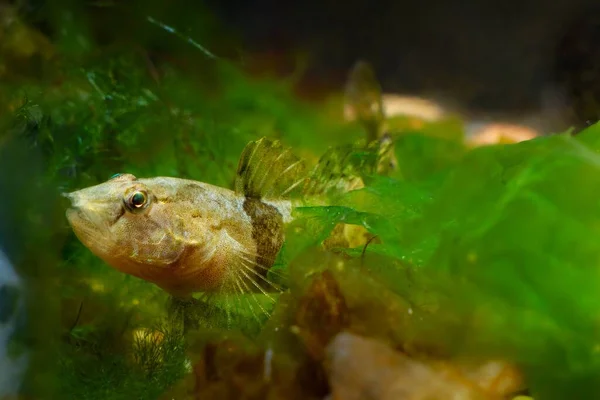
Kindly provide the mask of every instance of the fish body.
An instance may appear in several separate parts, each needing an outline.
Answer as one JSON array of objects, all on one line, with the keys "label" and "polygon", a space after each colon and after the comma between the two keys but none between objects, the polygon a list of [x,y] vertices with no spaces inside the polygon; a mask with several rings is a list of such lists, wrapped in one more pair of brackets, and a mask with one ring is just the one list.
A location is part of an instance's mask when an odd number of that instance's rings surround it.
[{"label": "fish body", "polygon": [[252,275],[257,281],[273,263],[282,245],[285,225],[291,221],[291,200],[269,201],[247,197],[232,190],[196,181],[169,177],[139,179],[130,174],[122,174],[104,183],[70,193],[72,206],[67,212],[67,218],[79,240],[96,255],[113,267],[123,272],[154,283],[173,295],[184,296],[194,292],[215,290],[228,285],[235,285],[237,276]]},{"label": "fish body", "polygon": [[238,293],[280,291],[280,287],[269,280],[268,275],[283,245],[286,226],[293,220],[292,210],[300,205],[322,205],[324,193],[356,187],[355,170],[340,167],[351,157],[352,149],[327,153],[315,168],[312,176],[306,173],[304,163],[278,142],[263,138],[247,145],[240,157],[233,190],[197,181],[172,177],[138,178],[130,174],[119,174],[104,183],[65,194],[72,201],[66,216],[77,238],[95,255],[117,270],[153,283],[178,298],[187,298],[198,292]]},{"label": "fish body", "polygon": [[117,270],[153,283],[177,298],[188,298],[196,292],[238,293],[280,291],[279,287],[269,280],[267,275],[283,245],[285,226],[292,221],[292,208],[303,200],[293,197],[306,178],[303,162],[278,142],[264,138],[248,144],[240,156],[234,188],[229,189],[193,180],[169,177],[138,178],[131,174],[119,174],[100,184],[65,194],[72,202],[65,215],[78,239],[95,255]]}]

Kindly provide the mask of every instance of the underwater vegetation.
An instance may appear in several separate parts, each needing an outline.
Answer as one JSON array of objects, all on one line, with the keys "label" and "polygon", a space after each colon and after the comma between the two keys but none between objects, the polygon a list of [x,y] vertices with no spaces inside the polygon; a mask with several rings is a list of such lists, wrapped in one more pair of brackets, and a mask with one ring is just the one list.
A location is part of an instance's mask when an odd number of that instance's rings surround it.
[{"label": "underwater vegetation", "polygon": [[[203,398],[284,399],[505,399],[527,394],[536,399],[595,398],[600,394],[599,310],[600,264],[600,127],[594,125],[574,136],[569,132],[538,137],[524,142],[472,148],[466,143],[462,121],[451,114],[435,120],[386,115],[376,78],[362,61],[350,72],[344,100],[331,103],[298,99],[289,80],[250,75],[237,58],[227,55],[233,39],[222,34],[201,5],[187,12],[207,19],[200,29],[182,34],[164,20],[186,26],[191,18],[135,4],[114,22],[114,32],[88,21],[92,12],[100,14],[98,22],[112,13],[95,4],[91,10],[60,3],[44,6],[43,25],[37,9],[5,8],[1,25],[0,112],[0,248],[21,279],[18,292],[0,287],[0,339],[11,329],[5,348],[12,364],[28,359],[18,399],[198,399]],[[307,164],[301,189],[306,197],[317,196],[319,201],[289,202],[289,220],[268,237],[284,238],[268,261],[267,272],[252,280],[247,277],[263,269],[249,269],[233,293],[211,295],[202,287],[184,302],[147,274],[148,259],[140,263],[138,275],[122,271],[91,251],[105,233],[90,241],[80,241],[66,219],[68,201],[61,195],[108,182],[166,177],[213,185],[236,195],[231,199],[278,200],[287,196],[288,155]],[[0,360],[0,382],[16,370]],[[192,200],[190,214],[207,212],[207,205]],[[143,225],[129,225],[131,240],[146,231]],[[221,212],[238,229],[245,227],[231,214]],[[146,202],[143,196],[132,203],[128,213]],[[89,192],[101,213],[99,192]],[[344,107],[353,111],[353,121],[344,120]],[[192,240],[204,244],[208,235],[204,232]],[[280,143],[265,150],[255,143]],[[133,16],[130,28],[118,21]],[[255,258],[249,267],[267,265]],[[247,243],[258,240],[247,230]]]}]

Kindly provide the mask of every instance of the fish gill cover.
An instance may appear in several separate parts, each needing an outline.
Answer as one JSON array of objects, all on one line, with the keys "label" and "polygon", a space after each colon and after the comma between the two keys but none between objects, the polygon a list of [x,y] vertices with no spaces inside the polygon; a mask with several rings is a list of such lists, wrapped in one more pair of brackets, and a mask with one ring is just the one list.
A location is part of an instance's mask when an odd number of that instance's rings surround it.
[{"label": "fish gill cover", "polygon": [[[34,2],[16,7],[2,5],[0,74],[2,130],[0,134],[1,244],[25,280],[28,316],[25,329],[12,340],[12,349],[32,349],[31,363],[22,389],[24,398],[125,399],[186,398],[321,398],[361,384],[342,379],[331,352],[346,342],[334,338],[343,331],[380,341],[428,367],[440,385],[465,362],[478,363],[498,359],[514,365],[525,375],[523,385],[536,399],[593,398],[600,394],[598,329],[600,237],[600,183],[599,128],[595,125],[576,137],[561,133],[523,143],[467,150],[454,120],[392,130],[396,169],[380,175],[365,167],[364,187],[336,198],[325,206],[297,208],[277,270],[288,277],[289,291],[281,293],[269,319],[258,324],[247,314],[226,328],[200,308],[191,315],[202,322],[198,330],[184,335],[166,311],[169,297],[152,285],[110,269],[82,246],[67,228],[59,193],[103,182],[115,173],[128,172],[140,176],[178,176],[231,188],[239,155],[248,142],[263,136],[280,139],[313,163],[330,147],[362,142],[353,153],[358,166],[369,153],[360,124],[345,124],[324,112],[324,106],[298,101],[288,80],[252,77],[244,73],[235,38],[215,22],[201,5],[164,6],[159,2],[120,3]],[[329,233],[342,229],[347,235],[346,243],[327,242]],[[399,369],[372,363],[378,379]],[[496,393],[479,388],[470,398],[498,398]],[[409,398],[420,398],[432,380],[426,380]],[[357,342],[353,349],[368,348],[368,343]],[[369,361],[356,358],[347,367]],[[404,359],[404,368],[417,367]],[[430,360],[443,360],[442,368]]]}]

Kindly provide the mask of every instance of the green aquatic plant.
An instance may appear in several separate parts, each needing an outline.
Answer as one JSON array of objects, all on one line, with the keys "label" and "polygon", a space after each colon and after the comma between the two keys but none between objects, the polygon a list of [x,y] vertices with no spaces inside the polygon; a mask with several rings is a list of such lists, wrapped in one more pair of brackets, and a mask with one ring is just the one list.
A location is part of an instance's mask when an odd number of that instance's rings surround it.
[{"label": "green aquatic plant", "polygon": [[[600,371],[597,335],[598,282],[599,126],[592,126],[575,138],[565,133],[522,143],[469,150],[463,145],[461,123],[451,120],[409,127],[387,121],[397,170],[378,175],[376,151],[366,142],[364,128],[329,120],[316,105],[296,100],[288,84],[274,79],[254,79],[243,72],[241,64],[220,50],[211,18],[192,35],[174,35],[167,21],[183,16],[162,14],[158,5],[145,10],[138,3],[131,11],[139,14],[131,25],[139,30],[128,44],[120,40],[129,27],[115,22],[115,33],[91,23],[85,8],[52,7],[50,25],[61,27],[49,42],[54,55],[43,71],[11,70],[18,79],[0,81],[0,192],[11,194],[2,198],[0,234],[2,244],[27,282],[28,327],[17,343],[31,349],[33,360],[23,390],[34,398],[153,399],[201,381],[207,393],[273,393],[274,398],[292,390],[308,398],[323,398],[329,391],[323,348],[341,330],[386,340],[413,357],[436,357],[453,360],[501,358],[520,366],[536,399],[595,397],[600,390],[595,379]],[[187,317],[198,321],[198,331],[184,335],[178,321],[170,318],[168,296],[149,284],[113,270],[84,249],[67,229],[59,193],[103,182],[116,173],[128,172],[144,177],[164,175],[197,180],[232,188],[239,155],[248,142],[263,136],[277,138],[314,163],[321,157],[315,189],[334,188],[353,177],[354,190],[328,199],[327,204],[298,208],[271,277],[286,276],[289,290],[278,296],[271,316],[257,319],[243,306],[231,329],[231,306],[225,302],[198,303]],[[268,381],[262,380],[270,356],[278,372]],[[342,241],[326,241],[335,230],[346,235]],[[239,297],[239,305],[255,300]]]},{"label": "green aquatic plant", "polygon": [[[366,268],[385,280],[392,289],[426,315],[422,323],[413,326],[423,339],[440,347],[443,352],[459,356],[500,357],[516,362],[523,368],[536,398],[594,397],[599,390],[595,382],[599,369],[597,346],[598,268],[598,251],[597,236],[599,204],[597,200],[599,159],[596,153],[597,127],[592,127],[577,137],[561,134],[514,145],[483,148],[470,152],[449,169],[440,185],[420,207],[418,215],[408,218],[404,215],[386,212],[385,224],[372,223],[374,212],[353,221],[368,228],[370,232],[385,239],[379,244],[373,243],[365,250],[367,254],[386,254],[378,265],[365,262]],[[377,202],[390,196],[410,204],[395,191],[407,183],[396,183],[379,192]],[[362,191],[375,191],[377,184]],[[338,219],[346,220],[351,215],[346,213]],[[333,215],[323,212],[321,220]],[[351,202],[357,210],[361,203]]]},{"label": "green aquatic plant", "polygon": [[[74,24],[66,23],[83,10],[61,10],[58,5],[52,18],[61,28],[59,37],[52,42],[56,57],[43,76],[26,76],[18,81],[3,81],[1,147],[9,156],[3,158],[2,179],[7,181],[3,193],[16,192],[4,208],[7,233],[1,240],[8,245],[15,241],[15,252],[25,251],[17,243],[36,242],[36,230],[42,231],[44,221],[36,220],[24,225],[21,219],[34,218],[36,210],[58,202],[60,192],[100,182],[119,172],[131,172],[141,176],[167,175],[201,180],[227,187],[231,185],[240,152],[249,140],[265,135],[281,138],[299,148],[324,150],[335,141],[331,136],[359,133],[329,122],[307,105],[294,99],[288,89],[273,81],[254,81],[234,66],[205,59],[196,60],[197,69],[194,74],[185,75],[170,62],[162,60],[148,62],[145,52],[131,51],[131,47],[106,48],[96,44],[85,20],[77,17]],[[65,227],[62,206],[45,213],[54,218],[45,231],[54,237],[39,239],[40,251],[29,252],[44,269],[39,275],[32,270],[29,286],[36,291],[30,301],[32,323],[53,326],[54,330],[30,328],[32,333],[41,332],[34,339],[34,361],[43,358],[49,363],[33,365],[26,386],[31,393],[50,399],[53,392],[75,398],[151,398],[167,388],[184,372],[185,358],[173,348],[161,344],[163,362],[156,364],[157,342],[135,345],[131,338],[138,329],[149,329],[158,321],[165,324],[166,296],[140,281],[112,271],[100,261],[83,251]],[[212,318],[196,309],[201,325],[223,326],[219,319],[227,312],[212,304],[209,308]],[[251,315],[244,315],[236,326],[254,336],[257,331]],[[178,343],[176,334],[167,330],[160,343]],[[16,264],[23,274],[34,265],[23,261]],[[12,226],[23,226],[20,238],[9,230]],[[34,161],[38,163],[34,173],[27,173],[33,166],[16,168]],[[36,185],[43,183],[48,191],[38,195]],[[153,366],[152,376],[147,375],[148,363]],[[158,29],[154,32],[168,37],[169,33]],[[30,206],[35,197],[46,199]],[[38,295],[52,300],[40,302]],[[18,153],[13,143],[19,143]]]}]

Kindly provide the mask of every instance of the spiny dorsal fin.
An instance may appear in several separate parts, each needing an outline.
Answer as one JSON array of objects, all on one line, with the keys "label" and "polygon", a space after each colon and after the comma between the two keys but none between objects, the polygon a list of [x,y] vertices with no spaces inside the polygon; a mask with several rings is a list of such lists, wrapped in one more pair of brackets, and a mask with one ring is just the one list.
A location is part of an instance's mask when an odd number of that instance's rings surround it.
[{"label": "spiny dorsal fin", "polygon": [[239,161],[235,182],[235,191],[246,196],[246,197],[272,199],[289,197],[298,189],[302,187],[305,179],[305,163],[293,154],[290,148],[285,148],[278,140],[271,140],[264,137],[256,141],[251,142],[244,148]]},{"label": "spiny dorsal fin", "polygon": [[376,170],[379,175],[388,175],[389,173],[398,171],[398,161],[395,152],[395,144],[393,139],[390,134],[386,133],[381,136],[380,139],[369,144],[370,149],[377,152],[377,165]]},{"label": "spiny dorsal fin", "polygon": [[351,70],[345,89],[346,102],[352,117],[362,124],[367,132],[367,137],[368,141],[376,140],[380,135],[385,116],[384,115],[382,93],[380,85],[373,69],[366,61],[358,61]]},{"label": "spiny dorsal fin", "polygon": [[364,184],[363,180],[365,176],[375,174],[379,159],[378,148],[368,146],[368,147],[350,144],[331,148],[322,156],[312,172],[305,187],[304,194],[308,196],[316,195],[339,194],[362,187]]}]

